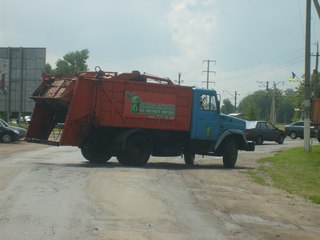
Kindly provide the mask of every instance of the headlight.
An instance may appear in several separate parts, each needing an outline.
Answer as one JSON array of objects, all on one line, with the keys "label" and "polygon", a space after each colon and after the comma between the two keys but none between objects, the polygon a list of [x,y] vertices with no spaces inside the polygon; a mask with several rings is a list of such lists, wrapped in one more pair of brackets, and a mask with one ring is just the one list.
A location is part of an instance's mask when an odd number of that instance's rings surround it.
[{"label": "headlight", "polygon": [[15,133],[19,135],[21,133],[17,130],[14,130]]}]

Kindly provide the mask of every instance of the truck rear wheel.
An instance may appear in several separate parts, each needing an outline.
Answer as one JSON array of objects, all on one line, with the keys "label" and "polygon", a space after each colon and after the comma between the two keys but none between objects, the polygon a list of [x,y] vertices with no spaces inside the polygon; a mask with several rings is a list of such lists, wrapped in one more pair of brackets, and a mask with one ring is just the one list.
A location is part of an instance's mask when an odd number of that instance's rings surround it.
[{"label": "truck rear wheel", "polygon": [[148,140],[142,135],[135,134],[135,135],[129,137],[129,138],[126,143],[125,148],[124,150],[117,155],[117,158],[120,164],[132,166],[142,166],[147,163],[150,157],[151,151],[151,146]]},{"label": "truck rear wheel", "polygon": [[234,140],[233,139],[229,139],[226,143],[223,150],[223,164],[225,168],[234,168],[237,160],[238,153],[238,149],[236,144]]},{"label": "truck rear wheel", "polygon": [[98,146],[90,142],[88,142],[81,148],[81,152],[84,158],[89,161],[93,163],[101,163],[99,164],[105,163],[111,159],[112,155],[110,152],[101,146],[98,145]]},{"label": "truck rear wheel", "polygon": [[194,165],[195,155],[195,154],[188,151],[185,151],[184,154],[184,160],[186,165],[190,165],[190,166]]}]

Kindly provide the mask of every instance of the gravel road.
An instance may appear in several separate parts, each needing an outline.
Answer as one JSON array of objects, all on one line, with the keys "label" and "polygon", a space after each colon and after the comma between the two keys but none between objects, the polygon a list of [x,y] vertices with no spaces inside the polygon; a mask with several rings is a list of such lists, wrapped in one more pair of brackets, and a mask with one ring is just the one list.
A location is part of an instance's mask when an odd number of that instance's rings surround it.
[{"label": "gravel road", "polygon": [[86,162],[77,148],[47,146],[20,142],[13,144],[0,144],[0,238],[4,240],[77,239],[175,239],[179,240],[210,239],[243,239],[247,240],[280,239],[292,240],[299,239],[318,240],[320,235],[320,206],[278,189],[253,183],[244,172],[257,167],[257,159],[294,146],[303,146],[303,142],[287,140],[284,145],[272,144],[259,145],[254,153],[241,152],[235,170],[222,169],[222,159],[197,156],[196,166],[192,167],[185,166],[181,158],[158,158],[152,157],[146,166],[138,168],[120,166],[114,158],[105,165],[96,165]]}]

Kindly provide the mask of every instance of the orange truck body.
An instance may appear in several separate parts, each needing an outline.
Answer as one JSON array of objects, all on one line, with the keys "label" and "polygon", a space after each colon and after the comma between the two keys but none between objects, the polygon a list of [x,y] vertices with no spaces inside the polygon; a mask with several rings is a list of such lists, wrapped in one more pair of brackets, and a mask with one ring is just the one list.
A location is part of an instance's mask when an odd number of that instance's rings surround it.
[{"label": "orange truck body", "polygon": [[[126,73],[120,74],[111,72],[101,73],[99,77],[96,73],[90,72],[77,74],[69,77],[65,75],[48,75],[43,77],[43,81],[39,88],[35,91],[32,97],[36,102],[31,123],[28,130],[27,137],[29,141],[50,143],[56,145],[63,145],[80,146],[87,135],[90,128],[102,126],[121,128],[137,128],[182,131],[189,131],[190,127],[191,111],[192,88],[175,85],[169,80],[140,74],[136,71],[131,73]],[[64,130],[58,143],[47,141],[52,130],[57,123],[64,123]],[[159,83],[155,84],[151,81]]]},{"label": "orange truck body", "polygon": [[311,119],[312,126],[313,125],[320,125],[320,99],[314,99],[312,102]]}]

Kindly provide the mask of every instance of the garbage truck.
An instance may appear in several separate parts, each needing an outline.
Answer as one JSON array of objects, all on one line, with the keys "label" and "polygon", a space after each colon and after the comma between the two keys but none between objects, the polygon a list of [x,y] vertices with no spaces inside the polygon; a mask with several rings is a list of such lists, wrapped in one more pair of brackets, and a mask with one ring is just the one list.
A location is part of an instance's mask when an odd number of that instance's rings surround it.
[{"label": "garbage truck", "polygon": [[[238,150],[254,151],[254,144],[247,142],[244,132],[246,123],[241,119],[220,113],[220,102],[216,91],[212,89],[205,89],[176,85],[169,79],[146,74],[142,74],[138,71],[133,71],[129,73],[105,72],[98,68],[94,71],[78,73],[71,75],[60,74],[52,75],[43,74],[41,85],[34,91],[31,98],[35,101],[35,105],[25,141],[60,146],[74,146],[79,147],[84,158],[93,163],[105,163],[114,156],[121,165],[140,166],[146,164],[151,156],[170,157],[182,156],[187,165],[193,165],[196,154],[222,157],[224,168],[234,168],[237,160]],[[63,124],[63,130],[59,139],[55,141],[50,138],[51,133],[57,124]]]}]

